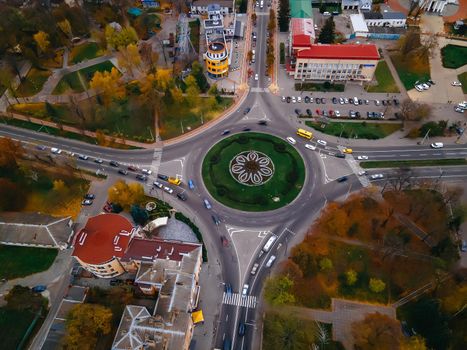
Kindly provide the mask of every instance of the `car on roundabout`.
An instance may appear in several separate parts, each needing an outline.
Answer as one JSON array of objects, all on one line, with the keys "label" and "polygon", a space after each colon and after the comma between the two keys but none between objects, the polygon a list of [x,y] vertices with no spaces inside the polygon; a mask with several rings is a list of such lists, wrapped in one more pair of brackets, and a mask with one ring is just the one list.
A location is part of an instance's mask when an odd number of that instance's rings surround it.
[{"label": "car on roundabout", "polygon": [[291,137],[287,137],[286,139],[290,144],[294,145],[296,144],[296,140],[295,139]]},{"label": "car on roundabout", "polygon": [[309,144],[305,144],[305,148],[309,149],[310,150],[316,150],[316,146]]},{"label": "car on roundabout", "polygon": [[327,142],[323,140],[319,140],[321,139],[317,140],[317,143],[323,146],[327,146]]},{"label": "car on roundabout", "polygon": [[213,208],[212,207],[210,203],[207,199],[204,199],[203,201],[205,208],[209,210]]}]

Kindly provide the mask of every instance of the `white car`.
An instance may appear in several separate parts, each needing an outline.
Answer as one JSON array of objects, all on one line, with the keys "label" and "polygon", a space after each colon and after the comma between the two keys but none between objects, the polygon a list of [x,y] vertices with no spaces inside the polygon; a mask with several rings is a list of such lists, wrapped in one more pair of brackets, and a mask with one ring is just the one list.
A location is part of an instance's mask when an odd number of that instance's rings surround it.
[{"label": "white car", "polygon": [[374,174],[369,177],[373,180],[380,179],[384,178],[384,175],[382,174]]},{"label": "white car", "polygon": [[339,98],[339,102],[342,106],[345,102],[344,100],[341,96],[341,98]]},{"label": "white car", "polygon": [[336,117],[340,117],[341,115],[340,111],[336,110],[334,113]]},{"label": "white car", "polygon": [[297,98],[297,102],[300,103],[302,102],[302,99],[299,95]]},{"label": "white car", "polygon": [[296,144],[296,140],[295,139],[291,137],[287,137],[286,139],[290,144],[294,145]]},{"label": "white car", "polygon": [[62,152],[62,150],[57,148],[51,148],[51,153],[56,154],[61,154]]},{"label": "white car", "polygon": [[382,103],[378,100],[376,100],[374,101],[376,106],[378,106]]},{"label": "white car", "polygon": [[305,148],[312,150],[316,150],[316,146],[309,144],[305,144]]},{"label": "white car", "polygon": [[258,269],[259,265],[259,263],[255,263],[252,268],[250,272],[252,274],[250,275],[255,275]]},{"label": "white car", "polygon": [[462,86],[462,83],[458,81],[454,81],[450,84],[453,86],[460,86],[458,87]]},{"label": "white car", "polygon": [[276,259],[276,256],[272,255],[268,260],[266,264],[266,268],[267,266],[268,268],[272,266],[272,265]]},{"label": "white car", "polygon": [[174,192],[172,188],[165,186],[164,185],[163,190],[169,193],[170,194],[172,194]]},{"label": "white car", "polygon": [[257,80],[258,82],[259,78],[258,73],[257,75],[256,73],[254,78],[256,82]]},{"label": "white car", "polygon": [[344,98],[344,103],[346,104],[350,103],[349,102],[348,98]]},{"label": "white car", "polygon": [[244,284],[242,291],[242,298],[245,298],[247,295],[249,289],[249,285],[248,284]]},{"label": "white car", "polygon": [[419,85],[415,85],[415,89],[420,92],[424,91],[424,90],[423,86]]},{"label": "white car", "polygon": [[150,175],[152,174],[152,171],[147,169],[143,169],[141,170],[143,174]]},{"label": "white car", "polygon": [[368,160],[368,156],[364,155],[361,155],[356,158],[359,160]]},{"label": "white car", "polygon": [[440,142],[436,142],[431,144],[431,148],[437,149],[445,147],[444,146],[444,144]]},{"label": "white car", "polygon": [[362,170],[357,173],[359,174],[357,175],[362,176],[367,174],[367,171],[363,170]]},{"label": "white car", "polygon": [[456,106],[454,110],[459,113],[464,113],[465,110],[463,108]]},{"label": "white car", "polygon": [[421,84],[420,84],[424,90],[428,90],[430,87],[431,86],[425,83]]},{"label": "white car", "polygon": [[296,97],[294,96],[292,96],[292,103],[296,103]]},{"label": "white car", "polygon": [[323,140],[317,140],[317,143],[323,146],[326,146],[327,144],[327,142]]},{"label": "white car", "polygon": [[154,184],[153,185],[161,189],[163,188],[163,184],[157,181],[156,181],[152,183]]}]

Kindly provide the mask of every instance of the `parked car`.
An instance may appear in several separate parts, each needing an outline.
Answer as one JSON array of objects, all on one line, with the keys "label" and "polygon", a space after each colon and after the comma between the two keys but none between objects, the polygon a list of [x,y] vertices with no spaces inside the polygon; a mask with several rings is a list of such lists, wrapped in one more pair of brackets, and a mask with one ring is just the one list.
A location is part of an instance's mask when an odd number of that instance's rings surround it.
[{"label": "parked car", "polygon": [[302,99],[299,95],[297,98],[297,103],[301,103],[302,101]]},{"label": "parked car", "polygon": [[[286,97],[284,96],[282,96],[281,100],[282,102],[286,102]],[[246,113],[245,112],[245,114],[246,114]]]},{"label": "parked car", "polygon": [[376,106],[382,105],[381,104],[381,102],[379,100],[375,100],[374,102]]},{"label": "parked car", "polygon": [[89,206],[93,204],[93,200],[89,199],[85,199],[80,203],[84,206]]},{"label": "parked car", "polygon": [[367,171],[363,170],[362,170],[357,173],[359,174],[357,175],[362,176],[367,174]]},{"label": "parked car", "polygon": [[339,103],[338,102],[337,98],[335,97],[332,98],[332,103],[335,104]]},{"label": "parked car", "polygon": [[90,193],[86,194],[84,197],[85,199],[89,199],[91,200],[95,199],[95,195]]},{"label": "parked car", "polygon": [[380,179],[384,178],[384,175],[382,174],[372,174],[374,175],[370,175],[370,178],[373,180]]},{"label": "parked car", "polygon": [[251,275],[255,275],[258,269],[259,265],[259,263],[255,263],[252,268],[250,272]]},{"label": "parked car", "polygon": [[306,111],[307,115],[311,117],[312,115],[312,111],[310,109],[306,109]]},{"label": "parked car", "polygon": [[228,239],[224,236],[221,236],[221,240],[222,244],[224,247],[228,247],[229,243]]},{"label": "parked car", "polygon": [[296,109],[294,110],[297,115],[300,115],[301,114],[301,110],[300,109]]},{"label": "parked car", "polygon": [[341,115],[340,111],[338,110],[337,109],[334,113],[336,117],[340,117]]}]

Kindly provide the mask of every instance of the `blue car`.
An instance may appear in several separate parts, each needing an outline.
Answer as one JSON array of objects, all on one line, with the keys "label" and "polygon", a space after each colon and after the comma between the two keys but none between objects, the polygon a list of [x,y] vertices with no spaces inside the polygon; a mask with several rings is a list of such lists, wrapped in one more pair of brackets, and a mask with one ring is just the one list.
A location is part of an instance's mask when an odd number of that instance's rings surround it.
[{"label": "blue car", "polygon": [[38,285],[34,287],[33,286],[32,291],[36,293],[40,293],[46,290],[48,288],[44,285]]},{"label": "blue car", "polygon": [[188,185],[191,190],[194,190],[195,186],[194,182],[192,182],[194,181],[190,179],[188,182]]}]

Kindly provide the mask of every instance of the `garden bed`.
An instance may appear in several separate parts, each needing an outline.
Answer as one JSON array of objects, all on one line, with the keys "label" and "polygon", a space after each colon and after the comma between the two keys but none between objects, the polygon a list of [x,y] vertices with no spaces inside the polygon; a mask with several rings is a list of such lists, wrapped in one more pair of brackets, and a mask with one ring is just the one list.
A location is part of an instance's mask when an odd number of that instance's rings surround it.
[{"label": "garden bed", "polygon": [[401,129],[402,125],[401,123],[380,123],[376,122],[372,123],[366,122],[331,122],[327,124],[324,124],[316,122],[307,121],[306,124],[314,129],[329,135],[338,136],[345,138],[368,139],[378,139],[383,138]]}]

